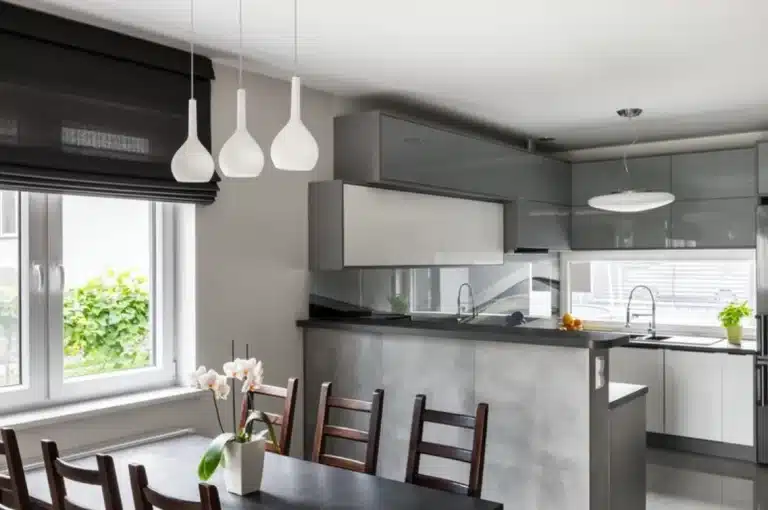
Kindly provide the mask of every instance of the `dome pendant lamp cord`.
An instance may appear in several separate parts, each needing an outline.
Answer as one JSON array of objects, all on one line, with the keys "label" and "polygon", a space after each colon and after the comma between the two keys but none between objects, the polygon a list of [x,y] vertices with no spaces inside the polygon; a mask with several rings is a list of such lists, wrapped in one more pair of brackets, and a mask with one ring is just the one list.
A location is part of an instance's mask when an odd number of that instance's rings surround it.
[{"label": "dome pendant lamp cord", "polygon": [[195,98],[194,91],[194,83],[195,79],[194,74],[194,57],[195,45],[194,41],[195,35],[195,14],[194,0],[190,0],[190,98],[193,99]]},{"label": "dome pendant lamp cord", "polygon": [[239,0],[238,9],[239,39],[239,45],[238,68],[238,88],[241,89],[243,88],[243,25],[242,4],[242,0]]},{"label": "dome pendant lamp cord", "polygon": [[634,135],[634,138],[630,145],[625,148],[623,156],[623,165],[628,178],[629,185],[629,189],[632,189],[632,177],[630,172],[628,168],[628,153],[632,146],[636,144],[639,139],[639,135],[635,125],[633,122],[633,117],[628,117],[628,121],[632,127]]}]

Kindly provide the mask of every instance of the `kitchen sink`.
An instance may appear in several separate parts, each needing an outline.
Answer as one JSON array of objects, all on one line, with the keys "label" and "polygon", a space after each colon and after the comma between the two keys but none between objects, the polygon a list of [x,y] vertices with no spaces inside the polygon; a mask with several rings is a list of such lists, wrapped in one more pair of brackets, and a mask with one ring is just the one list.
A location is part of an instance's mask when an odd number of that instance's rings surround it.
[{"label": "kitchen sink", "polygon": [[669,340],[674,337],[645,334],[647,335],[631,335],[630,338],[631,340],[648,341],[662,341]]}]

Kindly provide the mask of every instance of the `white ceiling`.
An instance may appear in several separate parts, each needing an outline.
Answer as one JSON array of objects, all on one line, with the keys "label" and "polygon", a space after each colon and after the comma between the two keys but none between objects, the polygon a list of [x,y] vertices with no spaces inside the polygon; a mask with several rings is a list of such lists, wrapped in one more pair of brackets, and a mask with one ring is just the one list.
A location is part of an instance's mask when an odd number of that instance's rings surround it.
[{"label": "white ceiling", "polygon": [[[566,147],[585,147],[624,143],[633,138],[630,126],[615,115],[615,109],[627,106],[645,108],[645,114],[635,122],[642,140],[672,138],[768,129],[767,0],[299,0],[299,72],[311,86],[341,95],[395,97],[452,111],[527,136],[553,136]],[[189,0],[16,0],[12,2],[182,47],[188,34]],[[249,68],[275,76],[287,76],[292,72],[292,0],[244,0],[245,44]],[[196,40],[206,55],[229,61],[237,50],[237,0],[196,0],[198,26]]]}]

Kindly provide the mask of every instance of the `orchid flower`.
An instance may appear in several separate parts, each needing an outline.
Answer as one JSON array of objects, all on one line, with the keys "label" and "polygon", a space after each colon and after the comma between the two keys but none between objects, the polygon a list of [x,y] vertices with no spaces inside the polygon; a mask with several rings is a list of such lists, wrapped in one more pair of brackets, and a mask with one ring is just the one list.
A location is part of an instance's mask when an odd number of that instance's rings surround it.
[{"label": "orchid flower", "polygon": [[242,393],[252,392],[259,388],[263,382],[263,369],[262,362],[258,360],[247,373],[246,377],[241,389]]},{"label": "orchid flower", "polygon": [[238,363],[239,359],[224,363],[223,368],[224,375],[229,378],[236,378],[238,374]]},{"label": "orchid flower", "polygon": [[211,369],[198,377],[198,384],[200,388],[210,390],[216,390],[219,384],[219,374],[215,370]]},{"label": "orchid flower", "polygon": [[190,386],[200,389],[200,383],[199,381],[201,376],[206,373],[206,367],[201,365],[197,370],[193,372],[188,375],[188,382]]}]

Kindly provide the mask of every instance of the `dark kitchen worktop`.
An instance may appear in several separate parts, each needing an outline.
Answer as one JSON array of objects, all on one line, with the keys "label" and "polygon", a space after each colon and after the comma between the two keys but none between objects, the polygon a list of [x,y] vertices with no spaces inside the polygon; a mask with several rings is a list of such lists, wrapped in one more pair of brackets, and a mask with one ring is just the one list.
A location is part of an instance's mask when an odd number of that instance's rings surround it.
[{"label": "dark kitchen worktop", "polygon": [[341,318],[313,318],[297,321],[298,326],[308,328],[336,329],[350,331],[360,331],[378,333],[413,335],[485,341],[491,341],[579,348],[601,349],[626,345],[629,341],[629,335],[625,333],[593,332],[574,332],[558,331],[556,319],[537,319],[521,326],[511,326],[503,323],[504,318],[494,321],[484,317],[478,317],[477,323],[467,324],[459,323],[454,316],[425,318],[407,317],[395,318],[373,317]]},{"label": "dark kitchen worktop", "polygon": [[631,340],[625,347],[652,349],[659,349],[698,352],[709,352],[748,355],[754,355],[757,351],[757,345],[756,341],[743,340],[741,346],[737,346],[729,344],[726,339],[720,339],[715,343],[708,345],[675,344],[674,342],[649,340]]},{"label": "dark kitchen worktop", "polygon": [[609,409],[614,409],[635,399],[648,393],[648,387],[641,385],[616,382],[609,382]]}]

